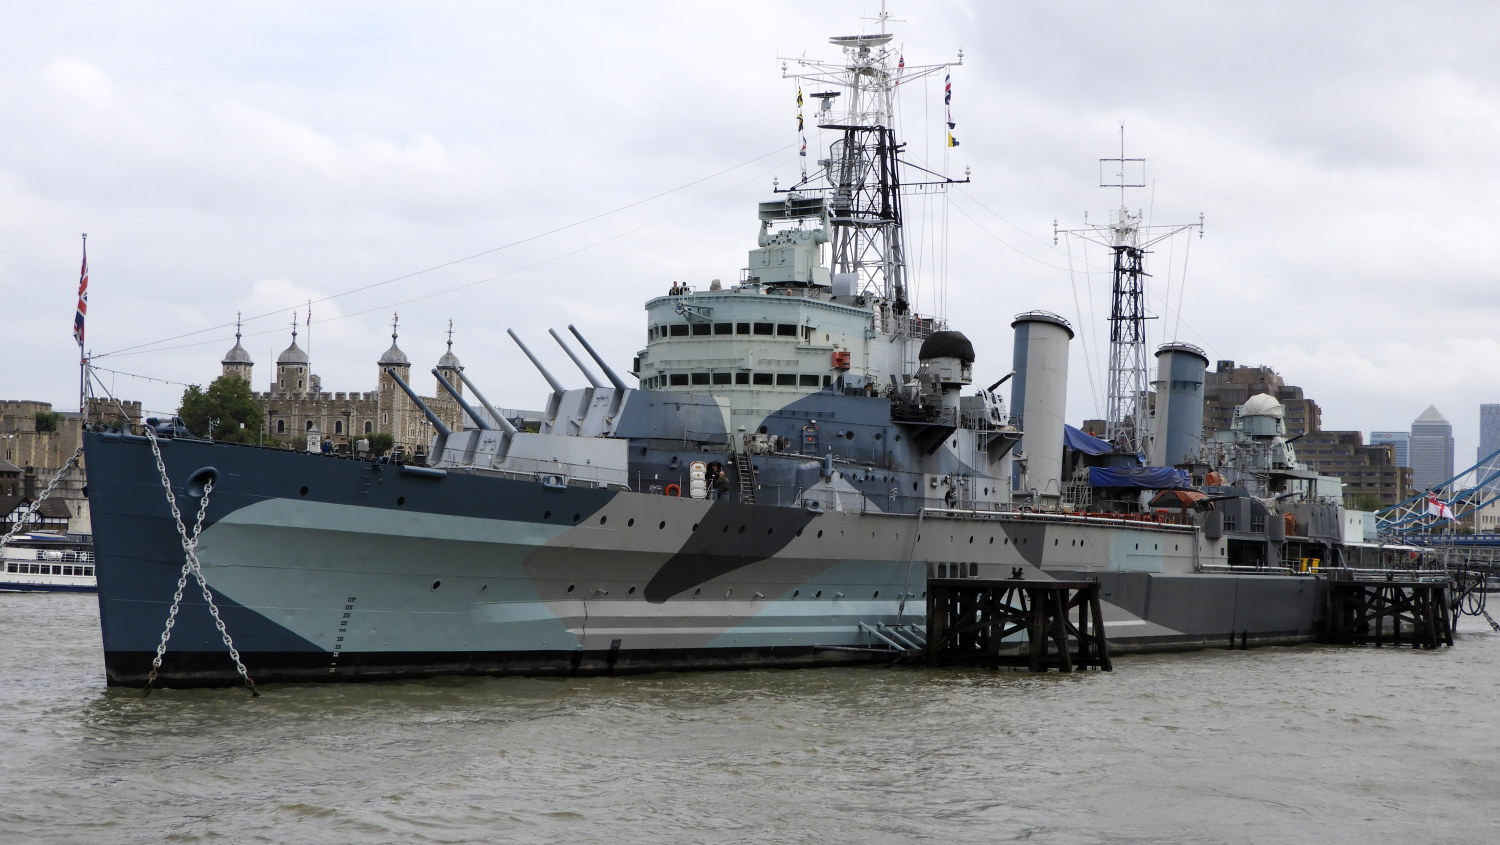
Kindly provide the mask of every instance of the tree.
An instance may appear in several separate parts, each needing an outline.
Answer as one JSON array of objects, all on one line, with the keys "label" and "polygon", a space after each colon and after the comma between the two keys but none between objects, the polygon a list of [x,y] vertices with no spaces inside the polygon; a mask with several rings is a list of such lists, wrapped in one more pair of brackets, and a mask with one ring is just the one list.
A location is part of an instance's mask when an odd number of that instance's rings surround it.
[{"label": "tree", "polygon": [[395,441],[392,434],[385,432],[375,432],[367,436],[370,444],[371,454],[377,457],[383,455],[393,447]]},{"label": "tree", "polygon": [[60,417],[58,413],[50,411],[37,411],[34,416],[35,422],[35,430],[38,432],[46,432],[55,433],[58,429],[58,424]]},{"label": "tree", "polygon": [[1384,506],[1378,495],[1367,492],[1359,492],[1346,496],[1345,506],[1351,510],[1368,511],[1372,512],[1381,510]]},{"label": "tree", "polygon": [[206,391],[193,384],[184,392],[179,412],[185,426],[195,435],[209,437],[213,440],[254,444],[260,441],[265,417],[253,397],[248,382],[236,375],[224,375],[214,380]]}]

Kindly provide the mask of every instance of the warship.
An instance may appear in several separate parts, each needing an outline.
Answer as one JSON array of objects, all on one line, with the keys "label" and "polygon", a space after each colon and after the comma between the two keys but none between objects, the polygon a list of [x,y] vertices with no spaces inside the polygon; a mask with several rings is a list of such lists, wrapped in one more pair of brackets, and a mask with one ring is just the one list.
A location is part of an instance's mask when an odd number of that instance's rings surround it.
[{"label": "warship", "polygon": [[[920,76],[947,73],[951,64],[909,65],[884,32],[831,38],[841,56],[827,63],[800,58],[790,75],[810,85],[811,119],[832,142],[807,176],[758,205],[758,238],[733,283],[666,283],[646,303],[645,344],[624,378],[575,330],[577,343],[602,371],[569,389],[525,350],[553,388],[533,421],[499,413],[459,369],[433,373],[464,411],[463,426],[448,426],[395,375],[436,431],[421,460],[360,459],[195,439],[171,421],[90,431],[85,438],[106,674],[109,685],[194,686],[273,681],[343,681],[459,674],[566,674],[888,663],[894,648],[921,642],[929,578],[1096,579],[1113,652],[1308,641],[1315,638],[1326,586],[1320,572],[1337,564],[1351,529],[1332,490],[1296,467],[1272,400],[1247,409],[1231,441],[1208,447],[1201,441],[1206,355],[1185,343],[1158,351],[1149,458],[1064,423],[1072,325],[1055,314],[1028,310],[1012,320],[1014,361],[980,370],[972,341],[952,325],[914,310],[903,232],[903,198],[958,182],[909,165],[894,128],[896,93]],[[1240,455],[1241,475],[1198,464],[1211,452]]]}]

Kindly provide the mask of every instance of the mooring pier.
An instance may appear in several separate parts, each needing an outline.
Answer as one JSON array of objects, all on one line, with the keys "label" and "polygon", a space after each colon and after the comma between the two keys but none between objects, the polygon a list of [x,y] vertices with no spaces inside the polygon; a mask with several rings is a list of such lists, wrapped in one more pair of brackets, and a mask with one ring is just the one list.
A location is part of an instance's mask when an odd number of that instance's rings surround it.
[{"label": "mooring pier", "polygon": [[928,584],[926,657],[929,666],[968,665],[993,667],[1024,667],[1037,672],[1055,668],[1065,673],[1094,666],[1109,672],[1112,668],[1102,621],[1098,582],[1090,581],[979,580],[966,578],[929,579]]},{"label": "mooring pier", "polygon": [[1449,579],[1398,577],[1393,574],[1381,579],[1331,578],[1328,586],[1324,641],[1329,643],[1386,645],[1433,649],[1454,644],[1453,581]]}]

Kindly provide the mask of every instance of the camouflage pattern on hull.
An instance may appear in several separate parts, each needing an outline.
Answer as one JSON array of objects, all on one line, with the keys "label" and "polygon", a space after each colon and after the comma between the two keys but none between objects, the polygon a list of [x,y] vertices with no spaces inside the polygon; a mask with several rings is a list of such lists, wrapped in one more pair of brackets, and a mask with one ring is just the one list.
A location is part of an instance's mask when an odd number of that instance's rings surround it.
[{"label": "camouflage pattern on hull", "polygon": [[[1190,574],[1203,540],[1189,527],[1019,515],[962,519],[826,512],[574,487],[548,488],[542,482],[354,461],[251,447],[163,440],[162,454],[184,513],[196,509],[203,476],[216,478],[197,552],[230,635],[256,680],[358,680],[453,673],[534,674],[837,664],[890,659],[860,624],[924,622],[926,578],[940,566],[959,566],[985,577],[1006,577],[1019,566],[1031,577],[1103,577],[1111,637],[1149,647],[1199,644],[1235,631],[1311,633],[1309,624],[1289,624],[1234,601],[1245,580],[1284,595],[1309,588],[1309,579]],[[145,437],[90,433],[88,453],[106,667],[110,684],[143,684],[171,602],[184,556]],[[158,682],[169,685],[227,684],[239,679],[199,594],[189,586]],[[1193,593],[1163,600],[1166,583]],[[1268,595],[1254,607],[1288,607]]]}]

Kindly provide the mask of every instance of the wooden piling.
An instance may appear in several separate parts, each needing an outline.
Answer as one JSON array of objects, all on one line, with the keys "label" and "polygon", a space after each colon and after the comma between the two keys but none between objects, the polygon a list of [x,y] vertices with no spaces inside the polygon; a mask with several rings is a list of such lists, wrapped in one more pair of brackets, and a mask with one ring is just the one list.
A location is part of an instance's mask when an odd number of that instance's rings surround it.
[{"label": "wooden piling", "polygon": [[1390,578],[1383,580],[1331,580],[1329,584],[1323,640],[1330,643],[1386,645],[1433,649],[1453,645],[1453,619],[1451,609],[1452,580],[1416,580]]},{"label": "wooden piling", "polygon": [[1024,667],[1036,672],[1055,668],[1065,672],[1092,667],[1112,671],[1102,617],[1097,581],[1030,581],[1022,580],[929,579],[926,656],[929,665],[967,665]]}]

